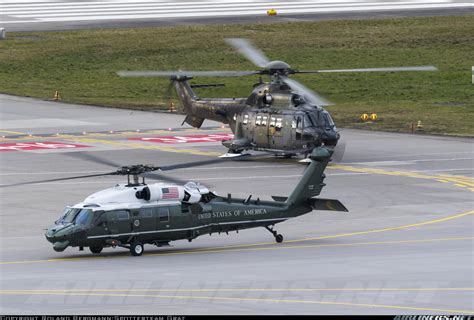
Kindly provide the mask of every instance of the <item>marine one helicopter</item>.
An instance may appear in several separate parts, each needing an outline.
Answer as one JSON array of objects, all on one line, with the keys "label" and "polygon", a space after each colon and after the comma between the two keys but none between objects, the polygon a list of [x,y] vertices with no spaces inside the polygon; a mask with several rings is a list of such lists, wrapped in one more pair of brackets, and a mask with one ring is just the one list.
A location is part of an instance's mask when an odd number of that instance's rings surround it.
[{"label": "marine one helicopter", "polygon": [[[288,157],[298,154],[308,155],[313,148],[321,145],[332,146],[336,145],[340,136],[330,115],[323,107],[331,104],[319,95],[295,80],[287,77],[292,74],[313,73],[362,72],[426,71],[436,71],[436,67],[430,66],[351,69],[329,70],[295,70],[287,63],[279,60],[271,61],[258,49],[245,39],[235,38],[225,40],[261,70],[255,71],[121,71],[117,74],[122,77],[168,77],[177,90],[178,96],[186,115],[185,122],[196,128],[200,128],[204,120],[207,119],[229,124],[234,136],[232,140],[223,141],[223,145],[230,149],[226,156],[239,156],[242,151],[249,149],[267,151]],[[192,87],[223,86],[218,84],[204,85],[191,85],[188,81],[195,77],[237,77],[250,75],[266,75],[270,77],[270,82],[263,82],[261,78],[247,98],[205,99],[198,98]]]},{"label": "marine one helicopter", "polygon": [[[189,182],[182,185],[166,183],[145,184],[145,177],[176,182],[182,182],[152,171],[160,170],[165,171],[185,167],[190,167],[219,162],[229,158],[220,158],[182,165],[178,164],[160,168],[148,165],[125,166],[108,173],[46,180],[6,185],[1,187],[45,182],[112,175],[128,175],[128,183],[115,186],[92,194],[76,205],[66,207],[62,215],[46,232],[46,239],[53,244],[54,251],[62,252],[68,247],[89,248],[92,253],[100,253],[104,247],[120,247],[129,249],[133,256],[140,256],[144,251],[143,244],[153,244],[159,247],[168,245],[170,241],[185,239],[190,241],[202,235],[215,233],[228,232],[257,227],[264,227],[272,233],[278,243],[283,242],[283,236],[273,229],[273,225],[316,210],[348,211],[338,200],[315,198],[323,190],[325,176],[324,171],[333,151],[325,147],[314,148],[309,157],[311,162],[293,191],[288,197],[272,197],[274,201],[263,201],[258,198],[252,199],[251,194],[247,199],[233,198],[230,193],[225,197],[220,196],[199,183]],[[99,158],[99,162],[113,165],[109,161]],[[86,154],[91,161],[94,156]]]}]

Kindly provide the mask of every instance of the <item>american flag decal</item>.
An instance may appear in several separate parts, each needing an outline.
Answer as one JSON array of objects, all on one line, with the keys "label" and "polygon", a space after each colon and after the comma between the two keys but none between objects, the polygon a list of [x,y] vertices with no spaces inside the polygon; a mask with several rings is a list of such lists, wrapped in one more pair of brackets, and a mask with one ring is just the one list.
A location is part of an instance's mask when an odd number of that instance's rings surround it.
[{"label": "american flag decal", "polygon": [[162,188],[162,199],[175,199],[179,198],[179,191],[177,187],[169,187],[167,188]]}]

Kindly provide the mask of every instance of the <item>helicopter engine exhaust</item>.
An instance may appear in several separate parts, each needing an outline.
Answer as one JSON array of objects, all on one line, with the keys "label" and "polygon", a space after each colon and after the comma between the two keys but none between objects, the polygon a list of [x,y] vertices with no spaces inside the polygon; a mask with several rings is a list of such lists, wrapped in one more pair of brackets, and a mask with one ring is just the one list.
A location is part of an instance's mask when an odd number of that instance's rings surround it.
[{"label": "helicopter engine exhaust", "polygon": [[180,201],[188,203],[197,203],[201,201],[203,195],[209,194],[209,189],[199,184],[193,182],[189,182],[184,186],[169,185],[157,184],[148,185],[139,190],[135,192],[135,197],[138,199],[142,199],[146,201],[152,202],[159,201]]}]

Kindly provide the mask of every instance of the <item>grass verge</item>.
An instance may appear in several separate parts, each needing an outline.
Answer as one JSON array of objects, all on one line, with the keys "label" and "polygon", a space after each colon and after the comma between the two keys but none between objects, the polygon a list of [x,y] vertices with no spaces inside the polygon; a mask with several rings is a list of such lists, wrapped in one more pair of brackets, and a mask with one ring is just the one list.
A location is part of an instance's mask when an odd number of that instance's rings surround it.
[{"label": "grass verge", "polygon": [[[328,108],[339,126],[344,127],[405,132],[410,131],[410,124],[421,119],[426,133],[468,136],[474,136],[473,124],[474,86],[471,82],[471,67],[474,63],[474,21],[473,16],[387,19],[349,20],[232,25],[188,26],[133,29],[121,29],[56,32],[11,32],[6,40],[0,41],[0,92],[49,99],[59,90],[62,101],[125,108],[154,109],[166,108],[165,95],[168,80],[149,78],[119,78],[114,72],[121,70],[255,70],[254,66],[225,44],[224,39],[230,37],[243,37],[251,39],[272,59],[284,60],[297,69],[335,69],[369,67],[424,65],[436,65],[440,72],[422,72],[300,75],[295,78],[337,104]],[[240,97],[248,95],[257,77],[219,79],[194,79],[195,83],[225,82],[225,88],[198,89],[198,95],[205,97]],[[371,124],[363,123],[358,119],[361,113],[378,113],[379,121]]]}]

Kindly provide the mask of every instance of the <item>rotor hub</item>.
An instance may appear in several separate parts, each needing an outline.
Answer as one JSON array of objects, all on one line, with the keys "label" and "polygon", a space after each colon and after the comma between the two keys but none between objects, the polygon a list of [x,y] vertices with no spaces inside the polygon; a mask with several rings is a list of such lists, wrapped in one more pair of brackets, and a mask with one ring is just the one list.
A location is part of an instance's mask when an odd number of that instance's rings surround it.
[{"label": "rotor hub", "polygon": [[159,167],[154,167],[156,166],[137,164],[139,165],[122,166],[124,167],[119,168],[116,172],[117,175],[139,175],[148,172],[159,170]]},{"label": "rotor hub", "polygon": [[278,60],[274,60],[265,65],[267,66],[264,68],[268,70],[270,74],[288,74],[289,71],[290,73],[291,67],[291,66],[285,62]]}]

